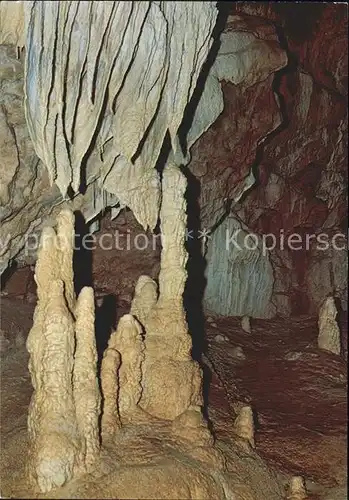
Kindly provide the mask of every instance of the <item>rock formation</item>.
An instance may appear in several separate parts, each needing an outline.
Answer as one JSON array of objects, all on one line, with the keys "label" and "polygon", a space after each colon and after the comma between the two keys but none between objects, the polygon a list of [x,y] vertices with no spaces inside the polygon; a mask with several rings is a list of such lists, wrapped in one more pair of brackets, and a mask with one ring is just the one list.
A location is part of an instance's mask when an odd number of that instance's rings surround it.
[{"label": "rock formation", "polygon": [[[200,365],[191,358],[192,340],[183,305],[188,256],[186,248],[187,213],[186,190],[191,203],[198,202],[207,281],[203,305],[214,314],[242,316],[242,329],[250,331],[249,318],[319,312],[319,347],[338,354],[340,347],[334,297],[346,308],[346,253],[335,248],[334,241],[345,226],[347,131],[346,91],[347,65],[343,41],[346,36],[341,6],[325,6],[309,34],[306,29],[298,40],[286,7],[238,2],[224,18],[221,2],[33,2],[0,2],[0,273],[14,260],[20,264],[37,262],[35,273],[38,301],[27,344],[33,392],[28,415],[29,452],[27,468],[32,486],[45,494],[56,488],[59,497],[99,496],[113,498],[203,498],[279,500],[283,493],[279,482],[255,453],[252,407],[243,406],[233,425],[238,444],[228,449],[215,444],[203,414],[202,375]],[[127,206],[144,229],[154,230],[161,219],[162,251],[158,283],[143,274],[137,283],[130,313],[122,317],[107,346],[98,375],[94,320],[94,292],[87,287],[75,298],[73,268],[74,210],[79,210],[96,229],[99,215],[108,206],[114,218]],[[295,232],[316,237],[298,251],[279,243],[266,248],[265,235],[271,240]],[[292,478],[289,499],[306,498],[301,478]],[[319,248],[318,236],[332,238],[329,248]],[[24,482],[23,493],[38,494]],[[7,347],[0,331],[0,350]],[[42,233],[38,255],[36,240]],[[314,61],[324,61],[319,70]],[[241,460],[241,442],[246,456]]]},{"label": "rock formation", "polygon": [[[72,252],[59,242],[58,234],[51,227],[44,231],[36,269],[39,298],[35,313],[35,319],[27,344],[30,355],[30,369],[34,391],[29,409],[28,426],[30,441],[27,467],[33,487],[44,493],[57,489],[62,497],[76,496],[81,484],[87,496],[96,490],[92,477],[109,476],[105,488],[98,481],[98,497],[140,498],[151,493],[152,498],[174,498],[233,498],[235,489],[241,493],[241,499],[249,498],[249,486],[238,483],[229,475],[222,450],[217,448],[202,413],[202,377],[200,368],[191,358],[191,340],[185,320],[182,298],[186,276],[185,267],[187,255],[184,246],[185,218],[185,177],[175,165],[167,165],[163,174],[163,203],[161,225],[164,237],[161,260],[160,292],[158,298],[154,281],[142,275],[138,283],[132,309],[137,318],[130,314],[121,317],[117,329],[111,336],[101,364],[102,418],[99,422],[101,397],[96,374],[97,359],[94,329],[94,295],[91,287],[81,289],[73,311],[69,309],[65,291],[72,290]],[[254,446],[252,413],[250,407],[244,407],[235,426],[236,434]],[[73,216],[65,211],[57,228],[71,235]],[[279,485],[270,477],[268,499],[278,500]],[[266,477],[257,461],[255,465],[261,478]],[[70,258],[63,258],[61,251],[67,252]],[[73,238],[68,238],[69,245],[73,246]],[[250,447],[245,453],[253,453]]]},{"label": "rock formation", "polygon": [[[220,40],[220,47],[211,68],[204,67],[206,55],[213,58],[216,49],[210,38],[217,15],[215,2],[205,2],[205,8],[168,3],[163,8],[151,1],[134,10],[126,3],[92,6],[94,43],[88,47],[89,14],[86,5],[73,5],[64,11],[56,4],[45,10],[45,2],[1,2],[0,73],[2,95],[0,147],[2,158],[0,197],[2,204],[0,235],[0,272],[4,271],[12,259],[32,264],[38,246],[27,242],[36,241],[44,224],[50,224],[62,207],[81,210],[87,220],[98,226],[97,215],[110,206],[115,217],[123,206],[129,206],[143,226],[155,227],[161,198],[160,180],[154,168],[168,128],[176,164],[186,164],[200,184],[201,225],[213,233],[202,247],[208,260],[205,306],[214,313],[257,317],[288,316],[296,309],[316,314],[327,295],[341,299],[342,310],[347,308],[347,281],[340,269],[347,268],[345,219],[347,171],[347,134],[346,85],[347,74],[345,6],[339,4],[316,11],[300,38],[292,21],[296,14],[285,6],[233,4]],[[324,234],[328,240],[341,233],[342,250],[336,250],[332,242],[326,251],[312,239],[309,252],[304,246],[300,251],[275,247],[262,258],[240,258],[242,279],[238,280],[232,268],[237,255],[225,252],[226,234],[237,218],[247,232],[279,238],[282,229],[287,237],[294,232]],[[181,151],[178,128],[202,68],[208,73],[187,136],[187,151]],[[69,51],[62,43],[57,45],[55,74],[50,71],[53,53],[48,46],[54,32],[57,40],[70,37]],[[188,29],[202,44],[193,48],[187,40],[183,46],[178,41]],[[289,45],[290,62],[272,23],[277,23]],[[156,25],[158,32],[165,33],[166,22],[172,35],[157,41],[151,27]],[[123,42],[113,67],[109,59],[121,38]],[[152,53],[148,71],[142,79],[143,58]],[[62,86],[64,67],[70,75],[71,88]],[[81,76],[82,99],[77,96],[77,75]],[[230,296],[224,309],[220,304],[220,296]],[[257,284],[250,278],[251,272],[260,275]],[[51,99],[49,80],[58,99]],[[26,123],[23,107],[23,85],[25,89]],[[61,130],[65,131],[67,142],[59,140]],[[320,59],[326,61],[321,70],[315,65]],[[42,35],[48,42],[39,51]],[[92,92],[94,79],[101,92]],[[104,68],[110,68],[110,80],[104,74]],[[85,74],[82,70],[85,60],[89,69]],[[89,147],[94,134],[96,148]],[[178,48],[184,65],[179,66]],[[219,268],[220,280],[212,270]],[[133,50],[138,57],[128,59]],[[112,35],[113,45],[105,43]],[[62,196],[69,186],[69,197]],[[151,52],[138,48],[153,47]],[[89,125],[85,126],[87,108]],[[258,300],[253,292],[258,286]],[[107,94],[108,103],[101,105]],[[299,16],[307,24],[307,16]],[[16,49],[25,46],[25,53]]]},{"label": "rock formation", "polygon": [[30,444],[30,452],[28,466],[28,470],[32,479],[36,482],[41,491],[46,492],[55,487],[61,486],[73,476],[74,470],[78,465],[80,442],[76,420],[72,381],[73,371],[74,339],[74,324],[73,319],[65,303],[63,281],[55,279],[46,290],[47,299],[40,314],[40,323],[35,322],[33,328],[36,336],[31,335],[28,339],[28,349],[31,354],[30,367],[34,390],[29,410],[28,425]]},{"label": "rock formation", "polygon": [[103,405],[101,425],[102,437],[103,443],[105,443],[112,438],[121,425],[117,402],[119,393],[118,372],[121,362],[121,358],[120,353],[111,347],[108,346],[104,353],[101,368],[101,382],[103,398]]},{"label": "rock formation", "polygon": [[[234,4],[222,36],[225,67],[235,72],[232,85],[227,77],[223,78],[224,109],[220,117],[192,147],[190,169],[200,183],[201,228],[211,229],[212,237],[208,239],[207,250],[205,305],[209,312],[225,315],[265,317],[269,314],[288,317],[292,314],[317,314],[324,299],[330,294],[341,300],[342,309],[347,310],[347,197],[346,188],[348,180],[347,163],[348,148],[346,86],[348,72],[347,41],[347,11],[344,5],[325,5],[320,14],[299,4],[293,10],[286,4],[240,2]],[[275,237],[275,247],[265,253],[268,259],[248,259],[249,250],[238,252],[232,244],[226,249],[227,233],[232,234],[234,227],[233,219],[237,219],[246,231],[262,236],[268,235],[267,242],[270,247]],[[288,45],[289,62],[281,72],[277,72],[278,64],[282,64],[284,54],[275,50],[272,57],[254,59],[253,45],[258,43],[260,52],[270,53],[270,44],[278,44],[276,34],[271,28],[274,22]],[[303,239],[297,250],[291,249],[286,241],[294,232]],[[228,64],[230,56],[238,61],[243,57],[248,77],[239,79],[243,72],[239,63]],[[259,80],[259,64],[270,71],[269,77]],[[320,244],[312,237],[308,245],[305,236],[315,235],[325,242]],[[251,165],[256,165],[252,172],[258,179],[257,185],[252,185]],[[244,27],[245,36],[241,42],[236,33]],[[321,59],[326,62],[322,65],[313,63]],[[304,27],[301,36],[299,19]]]},{"label": "rock formation", "polygon": [[[157,294],[154,282],[149,278],[141,277],[136,287],[136,293],[131,309],[141,322],[146,333],[145,338],[146,357],[144,363],[142,384],[143,390],[140,405],[144,410],[156,417],[172,420],[184,412],[192,405],[202,405],[201,384],[201,372],[199,367],[191,358],[192,343],[186,322],[183,304],[183,295],[186,278],[186,266],[187,256],[184,244],[185,240],[186,218],[184,194],[186,187],[185,177],[175,165],[166,165],[163,174],[163,196],[160,216],[162,237],[161,269],[159,276],[159,296],[155,304]],[[169,403],[164,406],[163,401]]]},{"label": "rock formation", "polygon": [[38,291],[38,301],[34,316],[34,323],[27,340],[27,348],[30,355],[29,367],[34,391],[30,404],[28,419],[28,428],[30,442],[28,464],[28,472],[32,482],[43,492],[49,491],[53,488],[61,486],[71,479],[76,472],[92,465],[99,449],[99,437],[98,426],[100,399],[96,370],[96,350],[94,332],[94,306],[93,291],[87,288],[83,289],[79,297],[76,309],[74,308],[72,257],[74,229],[74,215],[64,210],[57,220],[57,235],[52,228],[44,229],[35,274]]},{"label": "rock formation", "polygon": [[308,496],[306,490],[304,479],[300,476],[296,476],[292,477],[289,485],[289,489],[287,497],[287,500],[304,500],[308,498]]},{"label": "rock formation", "polygon": [[95,335],[94,293],[92,288],[84,287],[79,294],[75,310],[76,321],[75,326],[76,345],[75,349],[73,379],[74,396],[77,424],[81,442],[81,453],[80,462],[89,467],[93,464],[99,451],[99,427],[98,422],[100,411],[101,400],[97,376],[97,353]]},{"label": "rock formation", "polygon": [[246,332],[247,333],[251,333],[251,329],[250,318],[249,316],[243,316],[241,319],[241,326],[242,330]]},{"label": "rock formation", "polygon": [[244,406],[240,408],[240,409],[234,423],[234,431],[236,435],[245,440],[254,448],[255,447],[254,434],[254,418],[252,408],[249,406]]},{"label": "rock formation", "polygon": [[318,327],[319,331],[318,338],[318,345],[320,349],[323,349],[339,355],[341,350],[341,341],[340,330],[337,321],[336,322],[337,311],[334,299],[333,297],[328,297],[323,303],[321,307],[319,312]]},{"label": "rock formation", "polygon": [[120,364],[117,373],[118,387],[117,398],[118,412],[122,424],[128,420],[132,420],[132,416],[136,413],[138,404],[142,394],[142,364],[144,360],[144,343],[141,335],[142,331],[140,324],[132,315],[128,314],[123,316],[119,321],[117,331],[111,335],[108,345],[108,349],[112,349],[118,352],[120,356]]}]

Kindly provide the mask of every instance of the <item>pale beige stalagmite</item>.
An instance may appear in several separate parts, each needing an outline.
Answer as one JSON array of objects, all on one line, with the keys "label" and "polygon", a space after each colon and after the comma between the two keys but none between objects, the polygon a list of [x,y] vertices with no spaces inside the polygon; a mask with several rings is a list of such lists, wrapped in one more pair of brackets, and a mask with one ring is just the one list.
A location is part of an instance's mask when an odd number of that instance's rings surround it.
[{"label": "pale beige stalagmite", "polygon": [[134,299],[133,297],[130,313],[134,316],[144,325],[149,314],[157,303],[157,295],[158,297],[157,288],[158,288],[156,283],[153,279],[145,275],[141,275],[138,280],[135,288]]},{"label": "pale beige stalagmite", "polygon": [[61,211],[57,217],[57,241],[59,248],[61,271],[61,278],[64,282],[65,286],[65,296],[69,307],[72,312],[74,312],[75,304],[74,279],[73,266],[73,257],[75,233],[74,228],[74,215],[71,210],[67,209]]},{"label": "pale beige stalagmite", "polygon": [[73,376],[73,386],[77,423],[81,440],[81,462],[88,467],[92,465],[98,455],[99,449],[99,420],[101,399],[97,375],[97,353],[94,324],[95,322],[94,299],[94,293],[92,288],[88,287],[84,287],[81,291],[78,297],[75,313],[76,317],[75,331],[76,337],[76,345]]},{"label": "pale beige stalagmite", "polygon": [[164,170],[162,184],[163,196],[160,214],[162,239],[161,267],[159,277],[159,289],[160,293],[159,302],[167,304],[170,300],[184,312],[183,307],[183,297],[184,289],[187,277],[186,264],[188,259],[188,255],[185,246],[186,225],[187,221],[185,193],[187,186],[187,182],[185,177],[181,172],[179,168],[174,165],[167,165]]},{"label": "pale beige stalagmite", "polygon": [[[37,284],[38,301],[34,316],[34,323],[27,340],[27,348],[30,354],[29,367],[34,391],[29,408],[28,427],[30,439],[28,469],[31,480],[43,492],[47,492],[54,488],[63,484],[92,464],[99,450],[99,436],[98,421],[100,409],[100,397],[96,370],[97,358],[94,329],[94,298],[92,289],[84,288],[81,292],[76,310],[73,277],[74,217],[71,211],[63,210],[57,219],[57,235],[53,228],[43,229],[34,278]],[[73,313],[77,315],[75,323]]]},{"label": "pale beige stalagmite", "polygon": [[101,366],[101,385],[103,398],[102,409],[101,429],[102,431],[102,441],[105,442],[112,438],[115,433],[121,426],[120,419],[118,411],[117,400],[119,392],[118,372],[121,362],[121,357],[119,352],[112,347],[108,346],[104,353]]},{"label": "pale beige stalagmite", "polygon": [[[52,227],[45,227],[42,232],[37,260],[35,270],[35,279],[37,286],[37,291],[38,301],[34,312],[33,325],[29,333],[26,344],[27,349],[30,355],[29,364],[29,369],[34,390],[37,388],[40,371],[43,344],[42,339],[42,330],[44,318],[44,313],[48,296],[47,292],[52,281],[56,279],[59,275],[57,243],[56,234]],[[34,399],[32,399],[32,407],[34,404]]]},{"label": "pale beige stalagmite", "polygon": [[241,324],[242,330],[246,332],[247,333],[251,333],[251,329],[250,318],[249,316],[243,316],[241,320]]},{"label": "pale beige stalagmite", "polygon": [[172,430],[178,439],[194,442],[198,446],[208,446],[213,445],[214,440],[207,426],[207,424],[203,417],[201,407],[199,406],[193,406],[188,408],[188,410],[174,419],[172,423]]},{"label": "pale beige stalagmite", "polygon": [[42,492],[47,492],[54,488],[62,485],[73,477],[74,470],[78,465],[79,451],[80,445],[76,421],[72,385],[74,344],[74,325],[72,316],[66,305],[62,280],[53,280],[46,291],[47,295],[47,301],[44,307],[41,338],[35,339],[39,345],[31,345],[32,350],[39,349],[41,357],[35,368],[37,370],[35,376],[36,384],[29,410],[28,421],[30,444],[28,471],[31,478]]},{"label": "pale beige stalagmite", "polygon": [[118,398],[118,407],[121,423],[132,420],[132,416],[135,416],[137,405],[141,397],[142,391],[141,381],[142,379],[142,364],[144,360],[144,343],[141,335],[142,329],[137,320],[132,315],[128,314],[120,318],[117,329],[111,340],[111,346],[119,352],[121,357],[121,363],[118,372],[119,391]]},{"label": "pale beige stalagmite", "polygon": [[318,338],[318,344],[319,348],[329,351],[335,354],[340,354],[341,347],[340,334],[340,330],[337,321],[336,322],[337,311],[334,299],[333,297],[327,297],[320,308],[318,322],[318,327],[319,331]]},{"label": "pale beige stalagmite", "polygon": [[287,500],[306,500],[308,497],[305,484],[303,477],[299,476],[293,476],[290,481],[288,494],[287,496]]},{"label": "pale beige stalagmite", "polygon": [[253,449],[255,447],[254,434],[254,420],[252,408],[249,406],[243,406],[239,411],[234,423],[234,431],[236,435],[245,440],[250,444]]},{"label": "pale beige stalagmite", "polygon": [[[198,364],[191,359],[192,341],[188,331],[183,304],[183,295],[187,274],[186,270],[187,254],[185,247],[186,221],[186,204],[184,196],[186,188],[186,180],[179,168],[173,165],[166,165],[163,173],[162,186],[163,193],[160,217],[162,238],[161,268],[159,278],[159,298],[148,314],[138,316],[145,329],[145,343],[146,347],[142,383],[143,390],[140,406],[152,416],[172,420],[184,412],[190,407],[202,405],[202,375]],[[136,294],[132,308],[135,315],[141,308],[139,304],[149,304],[154,301],[155,287],[144,279],[137,284],[140,294]],[[146,283],[149,288],[142,299]]]},{"label": "pale beige stalagmite", "polygon": [[51,227],[45,227],[42,231],[38,256],[35,268],[35,279],[37,286],[37,293],[39,302],[47,298],[47,290],[52,280],[60,278],[59,249],[58,251],[57,236],[55,230]]}]

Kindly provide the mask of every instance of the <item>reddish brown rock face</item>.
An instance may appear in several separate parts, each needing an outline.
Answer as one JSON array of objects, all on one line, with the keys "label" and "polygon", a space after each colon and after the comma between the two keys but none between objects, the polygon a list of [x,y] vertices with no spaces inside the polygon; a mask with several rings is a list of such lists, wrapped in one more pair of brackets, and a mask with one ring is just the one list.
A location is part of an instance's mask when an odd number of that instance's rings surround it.
[{"label": "reddish brown rock face", "polygon": [[[211,225],[224,211],[224,199],[232,199],[236,194],[241,192],[241,186],[245,178],[249,175],[251,167],[255,160],[259,141],[277,128],[281,122],[281,115],[272,88],[273,74],[267,79],[248,88],[227,83],[221,82],[224,94],[224,111],[215,123],[193,147],[190,168],[193,173],[202,180],[201,205],[201,218],[203,225]],[[216,208],[212,214],[212,206]]]},{"label": "reddish brown rock face", "polygon": [[[290,57],[288,66],[265,80],[247,89],[222,82],[225,99],[225,109],[219,119],[193,148],[192,172],[201,179],[201,204],[203,224],[210,226],[224,213],[223,200],[239,218],[253,233],[274,235],[278,242],[270,256],[274,269],[274,299],[278,315],[316,313],[321,302],[330,293],[341,299],[341,308],[346,306],[344,277],[346,262],[342,251],[331,249],[324,251],[316,245],[316,235],[324,234],[328,241],[337,233],[344,244],[347,221],[347,198],[346,191],[348,182],[347,161],[347,44],[345,33],[347,29],[347,9],[345,5],[252,3],[239,2],[232,6],[232,12],[243,16],[250,15],[252,20],[257,17],[275,25],[281,42]],[[232,200],[251,170],[256,178],[255,183],[236,205]],[[286,245],[280,255],[280,235],[286,238],[296,232],[303,243],[295,249]],[[320,273],[326,274],[321,285]]]},{"label": "reddish brown rock face", "polygon": [[348,53],[347,34],[348,10],[345,4],[296,3],[254,2],[238,2],[231,8],[239,13],[244,13],[258,16],[269,20],[282,28],[282,34],[288,45],[289,51],[303,69],[313,77],[316,82],[328,89],[347,96],[348,76]]}]

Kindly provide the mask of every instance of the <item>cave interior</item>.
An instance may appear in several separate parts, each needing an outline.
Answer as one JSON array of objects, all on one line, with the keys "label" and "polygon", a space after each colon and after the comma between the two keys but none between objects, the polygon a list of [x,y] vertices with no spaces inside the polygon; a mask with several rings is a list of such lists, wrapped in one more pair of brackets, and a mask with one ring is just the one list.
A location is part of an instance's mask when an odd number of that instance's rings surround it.
[{"label": "cave interior", "polygon": [[69,498],[269,500],[347,500],[348,219],[348,7],[346,3],[278,2],[50,2],[0,2],[0,225],[1,317],[0,340],[1,443],[0,498]]}]

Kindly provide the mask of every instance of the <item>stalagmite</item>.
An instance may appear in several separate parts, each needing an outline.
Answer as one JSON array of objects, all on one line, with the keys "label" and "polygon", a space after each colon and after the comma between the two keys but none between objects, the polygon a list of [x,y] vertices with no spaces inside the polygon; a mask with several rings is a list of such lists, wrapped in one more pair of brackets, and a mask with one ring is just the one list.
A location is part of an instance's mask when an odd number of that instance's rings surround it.
[{"label": "stalagmite", "polygon": [[59,250],[61,270],[60,268],[61,278],[65,284],[65,295],[68,306],[72,312],[74,312],[75,302],[74,282],[73,265],[73,256],[75,232],[74,231],[74,214],[69,210],[62,210],[57,217],[57,242]]},{"label": "stalagmite", "polygon": [[37,286],[37,293],[39,302],[47,298],[47,291],[52,280],[62,277],[60,275],[59,252],[56,231],[50,227],[45,227],[42,232],[39,251],[38,258],[35,268],[35,279]]},{"label": "stalagmite", "polygon": [[179,168],[170,164],[165,167],[162,181],[163,197],[160,214],[161,224],[162,240],[161,267],[159,277],[159,288],[160,290],[159,303],[164,304],[170,301],[180,310],[184,312],[182,302],[183,293],[187,277],[186,264],[188,259],[188,255],[185,246],[186,225],[187,221],[185,193],[187,186],[186,178],[181,172]]},{"label": "stalagmite", "polygon": [[101,381],[103,398],[101,426],[102,428],[102,439],[103,443],[112,438],[115,433],[121,426],[120,419],[118,411],[117,400],[119,392],[118,372],[121,362],[121,357],[119,352],[111,347],[109,347],[105,350],[101,366]]},{"label": "stalagmite", "polygon": [[76,322],[75,326],[76,340],[76,346],[73,377],[74,398],[76,410],[77,423],[81,439],[81,461],[88,467],[94,462],[99,450],[99,424],[100,404],[101,400],[97,376],[97,354],[94,325],[95,321],[94,304],[94,296],[93,289],[85,286],[81,291],[78,298],[76,308]]},{"label": "stalagmite", "polygon": [[138,280],[135,288],[134,299],[133,297],[130,313],[138,319],[144,325],[149,314],[156,304],[157,300],[157,285],[155,281],[148,276],[141,275]]},{"label": "stalagmite", "polygon": [[289,491],[287,496],[287,500],[304,500],[308,498],[308,497],[304,480],[301,476],[293,476],[291,479],[289,486]]},{"label": "stalagmite", "polygon": [[126,420],[132,420],[132,413],[136,412],[136,407],[140,399],[142,392],[141,379],[142,381],[142,364],[144,360],[144,345],[141,335],[142,331],[141,327],[135,318],[131,314],[126,314],[119,321],[117,331],[111,338],[110,347],[118,351],[121,357],[121,363],[118,372],[119,393],[117,398],[119,415],[122,423]]},{"label": "stalagmite", "polygon": [[[64,211],[58,216],[57,233],[51,228],[44,228],[42,235],[35,272],[38,300],[34,315],[34,322],[27,341],[27,348],[30,355],[29,368],[34,391],[31,399],[28,418],[29,448],[28,472],[32,483],[44,493],[55,487],[61,486],[76,474],[83,471],[92,464],[97,455],[99,447],[99,419],[100,398],[96,370],[97,359],[94,329],[94,298],[92,289],[86,288],[81,291],[76,310],[73,277],[74,215],[69,211]],[[74,323],[73,311],[77,315]]]},{"label": "stalagmite", "polygon": [[236,419],[234,423],[234,431],[236,435],[245,440],[250,444],[253,449],[255,447],[254,434],[254,421],[252,408],[249,406],[243,406],[240,410]]},{"label": "stalagmite", "polygon": [[[161,256],[161,268],[159,276],[159,297],[157,302],[144,320],[146,353],[142,381],[143,391],[140,403],[141,408],[156,417],[172,420],[184,412],[191,406],[202,406],[202,375],[199,366],[191,358],[192,341],[188,331],[183,304],[183,296],[185,283],[187,275],[186,271],[187,253],[185,247],[186,217],[186,204],[184,196],[186,189],[186,179],[178,167],[169,164],[164,168],[162,183],[163,192],[161,212],[162,251]],[[152,302],[155,298],[154,287],[146,293]],[[133,312],[140,301],[136,294],[133,305]]]},{"label": "stalagmite", "polygon": [[340,330],[336,320],[337,312],[334,299],[333,297],[328,297],[323,303],[321,307],[319,312],[318,325],[319,332],[318,339],[318,345],[320,349],[323,349],[339,355],[341,349]]},{"label": "stalagmite", "polygon": [[42,342],[42,331],[46,304],[48,299],[48,290],[52,281],[58,278],[59,274],[57,242],[55,230],[50,227],[43,228],[41,237],[37,263],[35,269],[35,279],[37,286],[37,290],[38,302],[34,312],[33,325],[29,333],[26,344],[30,356],[29,363],[29,369],[33,386],[35,391],[37,384],[37,379],[39,372],[41,363],[43,343]]},{"label": "stalagmite", "polygon": [[199,406],[192,406],[187,411],[175,418],[172,424],[172,432],[180,439],[188,440],[197,446],[208,446],[213,444],[213,438],[207,426],[207,424],[203,417],[201,409]]},{"label": "stalagmite", "polygon": [[251,329],[250,318],[249,316],[243,316],[241,320],[241,324],[242,330],[246,332],[247,333],[251,333]]},{"label": "stalagmite", "polygon": [[35,382],[34,391],[29,409],[28,422],[30,445],[28,469],[31,479],[37,484],[42,492],[48,492],[54,487],[60,486],[73,477],[74,470],[78,463],[80,443],[76,423],[72,384],[74,344],[74,326],[73,319],[65,303],[63,284],[62,280],[53,280],[46,292],[48,296],[43,315],[41,338],[36,337],[37,345],[33,342],[31,349],[40,353],[40,359],[30,367],[36,372],[32,375]]}]

